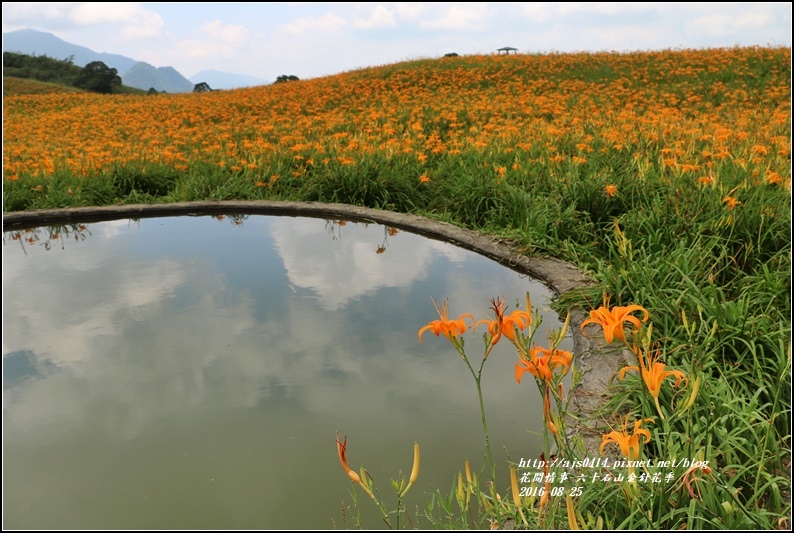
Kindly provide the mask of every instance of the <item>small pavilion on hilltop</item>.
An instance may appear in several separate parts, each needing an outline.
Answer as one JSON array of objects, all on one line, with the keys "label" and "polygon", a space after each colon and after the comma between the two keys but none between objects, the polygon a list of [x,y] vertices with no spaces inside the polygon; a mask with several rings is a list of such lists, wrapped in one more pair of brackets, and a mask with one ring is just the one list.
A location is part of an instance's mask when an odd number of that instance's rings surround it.
[{"label": "small pavilion on hilltop", "polygon": [[513,54],[517,53],[517,48],[506,46],[507,47],[502,47],[497,50],[500,55],[505,54],[503,55],[508,55],[512,52]]}]

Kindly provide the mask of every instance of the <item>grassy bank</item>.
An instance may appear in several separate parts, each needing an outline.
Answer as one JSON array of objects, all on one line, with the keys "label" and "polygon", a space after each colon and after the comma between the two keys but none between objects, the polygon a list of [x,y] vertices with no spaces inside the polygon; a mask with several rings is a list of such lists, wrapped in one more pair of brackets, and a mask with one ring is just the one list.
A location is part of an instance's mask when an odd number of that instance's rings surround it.
[{"label": "grassy bank", "polygon": [[[337,202],[419,214],[512,239],[525,253],[555,255],[591,272],[599,284],[592,290],[567,296],[559,308],[600,306],[604,292],[615,305],[641,304],[652,316],[655,345],[668,365],[701,380],[695,402],[684,417],[657,425],[646,451],[649,457],[690,456],[710,460],[717,480],[700,483],[705,494],[655,494],[642,506],[633,506],[612,486],[595,484],[578,502],[582,525],[611,527],[690,528],[776,528],[790,515],[791,301],[791,57],[789,48],[737,48],[630,53],[477,56],[415,61],[345,73],[336,76],[235,91],[157,96],[73,94],[6,95],[4,99],[3,212],[73,206],[231,199],[259,199]],[[639,417],[655,417],[658,409],[641,392],[640,379],[617,381],[612,410],[631,409]],[[664,386],[660,402],[667,409],[681,401],[679,389]]]}]

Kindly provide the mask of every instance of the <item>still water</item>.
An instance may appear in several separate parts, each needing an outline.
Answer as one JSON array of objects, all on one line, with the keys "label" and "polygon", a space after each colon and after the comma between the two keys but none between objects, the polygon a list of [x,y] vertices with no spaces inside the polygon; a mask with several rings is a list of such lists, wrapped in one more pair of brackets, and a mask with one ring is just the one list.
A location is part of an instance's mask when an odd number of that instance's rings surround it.
[{"label": "still water", "polygon": [[[470,313],[483,320],[491,298],[504,295],[511,311],[528,290],[544,319],[535,341],[545,344],[545,328],[560,328],[559,318],[548,308],[549,291],[541,284],[478,255],[448,244],[378,225],[305,218],[253,216],[247,217],[186,217],[113,221],[76,227],[3,234],[3,527],[14,529],[208,529],[351,528],[349,482],[337,459],[335,432],[348,436],[348,458],[354,471],[365,465],[382,497],[394,507],[390,480],[410,473],[414,440],[422,447],[421,472],[406,501],[415,526],[429,526],[421,513],[433,487],[447,493],[467,457],[477,469],[486,463],[476,388],[467,367],[446,340],[427,333],[420,344],[416,331],[438,317],[432,302],[449,298],[451,315]],[[519,386],[513,378],[516,355],[500,344],[485,364],[483,386],[494,457],[499,465],[541,452],[542,401],[530,375]],[[483,325],[467,335],[467,351],[475,366],[481,360]],[[365,528],[382,528],[371,501],[358,496]],[[503,470],[497,484],[502,495],[510,484]]]}]

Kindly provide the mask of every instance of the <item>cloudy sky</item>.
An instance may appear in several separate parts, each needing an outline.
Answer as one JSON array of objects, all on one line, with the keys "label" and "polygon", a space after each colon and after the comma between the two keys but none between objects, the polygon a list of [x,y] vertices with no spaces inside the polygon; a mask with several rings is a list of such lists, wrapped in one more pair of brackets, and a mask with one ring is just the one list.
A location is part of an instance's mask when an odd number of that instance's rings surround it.
[{"label": "cloudy sky", "polygon": [[293,74],[306,79],[359,68],[425,57],[437,57],[446,53],[473,54],[492,53],[502,46],[513,46],[521,52],[614,51],[759,45],[791,46],[791,3],[539,3],[527,2],[459,3],[411,2],[266,3],[31,3],[3,2],[3,32],[29,28],[49,32],[69,42],[101,52],[117,53],[158,66],[172,66],[187,77],[206,69],[245,74],[273,81],[279,74]]}]

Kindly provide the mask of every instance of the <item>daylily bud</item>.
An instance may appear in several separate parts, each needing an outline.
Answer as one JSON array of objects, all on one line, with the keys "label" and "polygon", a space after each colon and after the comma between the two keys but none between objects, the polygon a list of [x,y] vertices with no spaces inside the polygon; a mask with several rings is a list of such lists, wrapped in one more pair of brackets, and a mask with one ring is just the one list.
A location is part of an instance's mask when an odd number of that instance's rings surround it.
[{"label": "daylily bud", "polygon": [[681,413],[683,413],[689,409],[694,403],[698,394],[701,380],[701,376],[699,374],[692,384],[690,396],[683,408],[682,407]]},{"label": "daylily bud", "polygon": [[515,506],[520,509],[522,506],[519,488],[517,483],[516,470],[514,466],[510,466],[510,477],[512,494]]},{"label": "daylily bud", "polygon": [[570,323],[570,313],[567,313],[565,321],[562,328],[559,332],[555,334],[553,341],[555,347],[562,341],[567,333],[568,328]]},{"label": "daylily bud", "polygon": [[570,530],[578,530],[580,529],[576,518],[573,503],[573,499],[570,493],[566,496],[567,513],[569,525]]},{"label": "daylily bud", "polygon": [[419,445],[415,441],[414,446],[414,456],[412,472],[411,473],[408,484],[399,496],[402,497],[407,493],[418,477],[419,470],[420,466],[420,456]]}]

